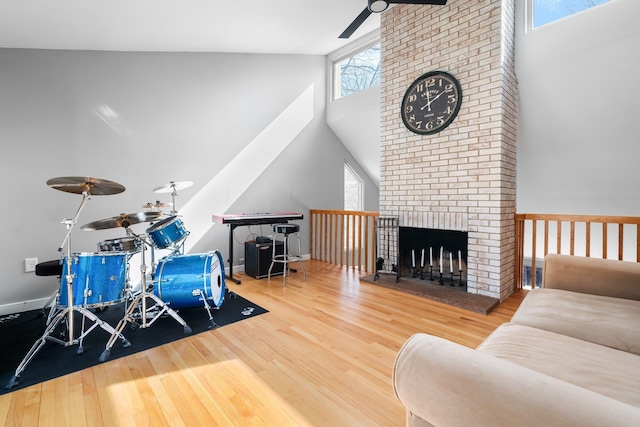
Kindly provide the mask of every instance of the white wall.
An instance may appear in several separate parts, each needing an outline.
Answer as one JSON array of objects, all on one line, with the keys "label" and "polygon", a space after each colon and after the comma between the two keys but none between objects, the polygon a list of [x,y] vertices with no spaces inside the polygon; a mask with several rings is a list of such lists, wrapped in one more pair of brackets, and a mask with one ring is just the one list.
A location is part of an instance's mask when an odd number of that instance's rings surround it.
[{"label": "white wall", "polygon": [[[381,103],[380,86],[375,86],[339,99],[333,99],[333,93],[327,90],[327,123],[347,148],[358,160],[363,169],[376,185],[372,188],[367,188],[368,193],[373,193],[376,200],[375,210],[378,210],[377,200],[379,191],[380,173]],[[334,85],[331,69],[333,64],[342,60],[380,42],[380,30],[368,34],[352,42],[327,56],[327,85]],[[367,193],[367,199],[372,198]]]},{"label": "white wall", "polygon": [[[194,181],[193,187],[181,191],[176,201],[186,229],[192,233],[187,240],[190,253],[219,249],[227,259],[228,227],[211,224],[211,214],[252,212],[299,211],[307,214],[310,208],[342,209],[343,159],[359,166],[325,122],[325,58],[320,56],[53,51],[0,49],[0,180],[3,184],[1,217],[4,230],[0,259],[3,283],[0,287],[0,314],[38,307],[58,288],[55,278],[24,273],[23,259],[36,256],[40,261],[56,259],[67,229],[59,222],[75,215],[83,197],[49,188],[46,183],[51,177],[86,176],[115,181],[125,186],[127,191],[116,195],[94,196],[86,203],[72,234],[72,252],[95,252],[98,241],[125,236],[124,229],[81,231],[81,225],[126,213],[141,212],[147,202],[172,200],[169,194],[155,194],[152,190],[171,181]],[[236,238],[241,243],[251,234],[270,234],[270,227],[238,228]],[[308,215],[301,225],[304,250],[308,250]],[[236,263],[244,255],[239,243],[234,250]],[[132,227],[136,233],[145,233],[148,223]]]},{"label": "white wall", "polygon": [[380,87],[376,86],[330,102],[327,108],[327,123],[354,156],[359,160],[360,164],[376,185],[375,192],[377,196],[380,178]]},{"label": "white wall", "polygon": [[640,32],[636,17],[640,16],[640,2],[633,0],[613,0],[606,4],[539,28],[525,34],[523,1],[517,1],[516,62],[519,87],[518,160],[517,210],[523,213],[590,214],[597,215],[640,215],[640,169],[638,165],[640,154],[637,126],[640,109]]}]

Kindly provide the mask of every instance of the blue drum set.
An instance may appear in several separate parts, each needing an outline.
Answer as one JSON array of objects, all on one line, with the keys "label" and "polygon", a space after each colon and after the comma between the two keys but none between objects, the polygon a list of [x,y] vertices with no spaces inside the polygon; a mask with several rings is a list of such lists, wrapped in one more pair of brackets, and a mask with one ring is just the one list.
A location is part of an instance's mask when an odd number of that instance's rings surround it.
[{"label": "blue drum set", "polygon": [[[6,388],[13,387],[28,364],[48,340],[65,346],[78,345],[78,355],[83,352],[83,340],[95,327],[100,327],[111,335],[99,359],[102,363],[108,359],[113,346],[119,339],[125,348],[132,344],[123,336],[124,327],[129,324],[131,329],[151,327],[159,318],[170,316],[183,327],[185,335],[191,333],[191,329],[177,311],[185,309],[206,308],[212,328],[216,327],[211,310],[220,308],[227,293],[223,260],[219,251],[197,254],[184,254],[184,244],[189,234],[175,208],[176,192],[193,184],[189,181],[173,182],[153,190],[157,193],[170,192],[173,198],[171,214],[167,216],[156,210],[120,215],[96,221],[82,226],[84,231],[124,228],[126,236],[98,242],[96,253],[73,253],[70,247],[71,232],[89,196],[116,194],[126,190],[123,186],[114,182],[90,177],[62,177],[49,180],[46,184],[55,189],[82,195],[82,201],[73,219],[63,221],[67,228],[67,233],[60,248],[62,269],[59,289],[52,298],[44,334],[33,345],[16,370]],[[114,304],[124,304],[124,315],[114,328],[96,314]],[[130,259],[139,253],[141,257],[139,287],[130,280]],[[131,225],[149,223],[146,234],[134,234]],[[77,312],[82,317],[79,335],[74,324]],[[156,250],[169,253],[155,263]],[[153,209],[169,205],[157,203],[144,206]],[[63,331],[59,336],[53,336],[59,325]],[[146,264],[149,250],[151,254],[150,269]]]}]

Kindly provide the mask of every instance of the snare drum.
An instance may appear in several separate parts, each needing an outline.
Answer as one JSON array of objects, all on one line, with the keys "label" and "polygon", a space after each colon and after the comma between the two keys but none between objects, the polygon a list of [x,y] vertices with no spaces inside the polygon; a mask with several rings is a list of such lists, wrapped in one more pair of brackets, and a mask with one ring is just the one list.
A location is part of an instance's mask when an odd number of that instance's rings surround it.
[{"label": "snare drum", "polygon": [[182,309],[200,307],[204,307],[203,297],[207,299],[209,305],[219,308],[224,299],[225,289],[225,276],[222,255],[217,251],[204,254],[192,254],[166,257],[159,261],[157,272],[157,282],[154,287],[154,293],[164,301],[170,307],[174,309]]},{"label": "snare drum", "polygon": [[153,225],[146,230],[153,243],[156,248],[163,249],[168,247],[174,243],[178,243],[188,236],[188,233],[185,229],[181,220],[176,216],[171,216]]},{"label": "snare drum", "polygon": [[[124,301],[127,263],[126,258],[127,253],[103,253],[99,254],[87,253],[73,254],[71,260],[71,273],[73,277],[72,290],[73,306],[100,306],[118,303]],[[60,307],[69,305],[67,280],[68,270],[67,257],[63,261],[59,301]]]},{"label": "snare drum", "polygon": [[103,241],[98,244],[98,252],[121,252],[138,253],[141,249],[141,244],[140,240],[134,237],[123,237],[125,238],[112,239]]}]

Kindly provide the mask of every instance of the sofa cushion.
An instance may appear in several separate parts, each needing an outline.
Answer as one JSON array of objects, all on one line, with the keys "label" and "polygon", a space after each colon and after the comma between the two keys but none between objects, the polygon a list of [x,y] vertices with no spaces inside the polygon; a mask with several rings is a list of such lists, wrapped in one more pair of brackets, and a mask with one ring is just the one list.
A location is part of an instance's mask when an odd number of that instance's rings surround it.
[{"label": "sofa cushion", "polygon": [[478,351],[503,359],[575,385],[640,408],[640,356],[567,336],[522,325],[508,323],[500,326],[478,347]]},{"label": "sofa cushion", "polygon": [[569,255],[547,254],[544,259],[543,270],[543,288],[559,289],[589,294],[607,296],[628,299],[640,300],[640,263],[610,259],[602,259]]},{"label": "sofa cushion", "polygon": [[640,301],[578,293],[564,290],[542,288],[531,290],[524,299],[521,305],[512,318],[511,322],[561,334],[640,355]]}]

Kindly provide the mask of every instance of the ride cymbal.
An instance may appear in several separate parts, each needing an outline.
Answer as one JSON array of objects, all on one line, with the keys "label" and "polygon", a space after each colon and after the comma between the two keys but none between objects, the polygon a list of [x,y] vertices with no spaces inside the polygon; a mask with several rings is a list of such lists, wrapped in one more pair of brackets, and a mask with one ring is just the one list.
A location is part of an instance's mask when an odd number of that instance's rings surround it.
[{"label": "ride cymbal", "polygon": [[87,193],[91,195],[108,195],[117,194],[125,191],[125,187],[115,182],[107,180],[89,177],[58,177],[47,180],[47,185],[57,190],[77,194]]},{"label": "ride cymbal", "polygon": [[167,193],[176,191],[188,188],[193,185],[193,181],[178,181],[180,182],[171,181],[171,182],[160,187],[155,188],[153,191],[155,193]]},{"label": "ride cymbal", "polygon": [[137,212],[139,213],[124,214],[124,213],[118,216],[95,221],[82,226],[81,229],[85,231],[101,230],[122,227],[128,227],[135,224],[146,222],[151,222],[163,215],[161,212]]}]

